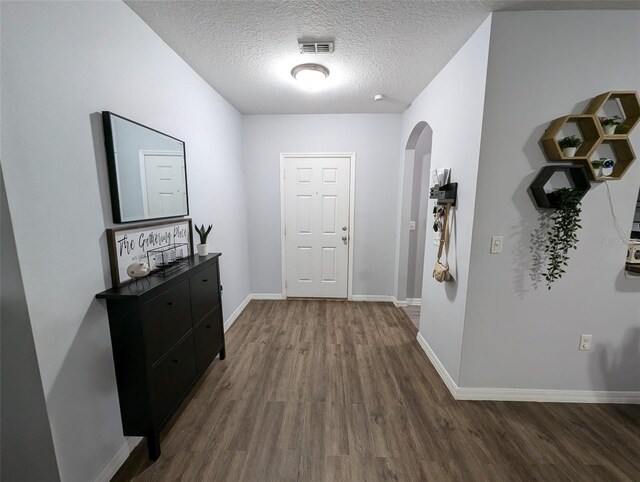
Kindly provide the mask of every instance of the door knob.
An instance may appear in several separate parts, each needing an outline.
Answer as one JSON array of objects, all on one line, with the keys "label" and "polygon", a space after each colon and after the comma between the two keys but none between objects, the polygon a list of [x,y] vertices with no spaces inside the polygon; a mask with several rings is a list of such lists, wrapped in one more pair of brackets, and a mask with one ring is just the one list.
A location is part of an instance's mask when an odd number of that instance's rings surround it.
[{"label": "door knob", "polygon": [[343,226],[342,229],[343,231],[347,231],[347,227],[345,226]]},{"label": "door knob", "polygon": [[345,244],[347,244],[347,241],[348,237],[346,236],[342,236],[342,239]]}]

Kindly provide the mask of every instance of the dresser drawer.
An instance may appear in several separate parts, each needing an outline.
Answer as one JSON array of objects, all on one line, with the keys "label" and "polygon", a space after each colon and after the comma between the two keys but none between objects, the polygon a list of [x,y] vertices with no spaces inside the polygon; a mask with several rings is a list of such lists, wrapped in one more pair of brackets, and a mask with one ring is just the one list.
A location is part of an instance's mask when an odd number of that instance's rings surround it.
[{"label": "dresser drawer", "polygon": [[150,379],[150,391],[153,421],[154,425],[162,423],[175,408],[195,379],[196,375],[196,368],[193,337],[191,333],[152,369]]},{"label": "dresser drawer", "polygon": [[98,299],[107,299],[109,326],[117,383],[123,431],[125,435],[146,437],[150,460],[155,460],[161,455],[160,432],[175,412],[218,353],[223,360],[226,354],[222,319],[223,308],[220,303],[219,254],[214,253],[204,257],[194,256],[178,269],[161,276],[152,276],[141,282],[111,289],[97,295]]},{"label": "dresser drawer", "polygon": [[144,304],[143,323],[145,335],[145,343],[148,361],[153,364],[184,336],[192,328],[189,297],[189,285],[187,279]]},{"label": "dresser drawer", "polygon": [[221,315],[221,308],[218,306],[209,312],[194,329],[194,334],[196,365],[198,372],[206,368],[214,357],[218,354],[223,342],[223,329]]},{"label": "dresser drawer", "polygon": [[219,285],[217,263],[198,272],[189,279],[191,295],[191,305],[193,321],[194,325],[198,323],[206,314],[219,304]]}]

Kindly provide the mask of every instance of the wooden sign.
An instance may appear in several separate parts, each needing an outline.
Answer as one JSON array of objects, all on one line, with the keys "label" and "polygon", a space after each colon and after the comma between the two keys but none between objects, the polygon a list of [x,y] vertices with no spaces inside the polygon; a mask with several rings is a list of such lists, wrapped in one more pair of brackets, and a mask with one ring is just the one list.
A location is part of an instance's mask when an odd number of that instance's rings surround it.
[{"label": "wooden sign", "polygon": [[[165,247],[179,243],[187,243],[187,248],[186,256],[192,256],[193,252],[192,237],[192,219],[181,219],[166,222],[122,227],[107,229],[107,237],[109,252],[112,282],[115,288],[131,280],[126,270],[129,265],[138,261],[147,262],[147,251]],[[155,269],[152,264],[151,269]]]}]

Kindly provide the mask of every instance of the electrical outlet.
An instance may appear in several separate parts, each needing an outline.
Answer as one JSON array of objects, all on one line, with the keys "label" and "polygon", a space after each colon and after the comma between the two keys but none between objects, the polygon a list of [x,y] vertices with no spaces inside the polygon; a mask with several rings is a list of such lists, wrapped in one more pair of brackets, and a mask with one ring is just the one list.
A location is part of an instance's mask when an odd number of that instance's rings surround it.
[{"label": "electrical outlet", "polygon": [[409,226],[409,230],[411,231],[415,231],[416,229],[416,222],[414,221],[410,221]]},{"label": "electrical outlet", "polygon": [[503,236],[491,236],[490,254],[498,254],[502,252],[503,244]]},{"label": "electrical outlet", "polygon": [[580,341],[579,350],[582,351],[588,351],[591,349],[592,343],[592,335],[588,334],[584,334],[580,336]]}]

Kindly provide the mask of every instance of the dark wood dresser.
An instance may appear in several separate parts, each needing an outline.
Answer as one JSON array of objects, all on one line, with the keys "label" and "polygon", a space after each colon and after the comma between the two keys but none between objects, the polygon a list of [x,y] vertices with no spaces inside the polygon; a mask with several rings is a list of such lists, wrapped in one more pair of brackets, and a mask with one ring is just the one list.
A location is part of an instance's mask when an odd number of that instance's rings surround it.
[{"label": "dark wood dresser", "polygon": [[154,460],[160,456],[159,433],[205,370],[219,352],[221,360],[225,358],[225,350],[219,269],[219,253],[202,257],[196,256],[169,275],[152,275],[127,285],[105,291],[97,295],[97,299],[106,299],[122,422],[124,435],[147,436],[149,457]]}]

